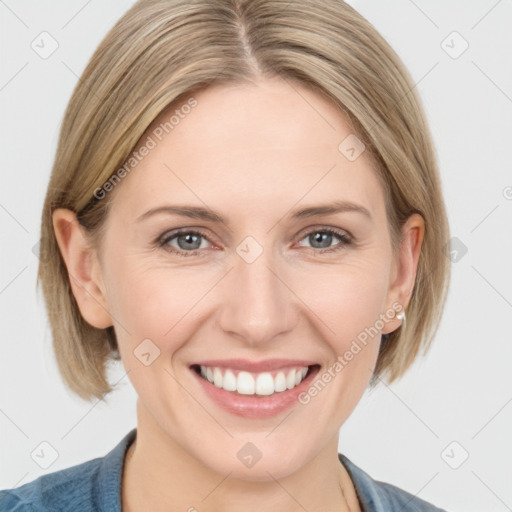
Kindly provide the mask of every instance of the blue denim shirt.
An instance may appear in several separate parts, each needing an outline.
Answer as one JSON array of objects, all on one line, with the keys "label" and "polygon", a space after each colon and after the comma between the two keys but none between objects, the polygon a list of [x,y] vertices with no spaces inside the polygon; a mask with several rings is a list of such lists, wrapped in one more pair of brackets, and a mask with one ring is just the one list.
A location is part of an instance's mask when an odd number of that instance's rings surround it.
[{"label": "blue denim shirt", "polygon": [[[62,511],[85,512],[121,512],[121,481],[125,453],[137,434],[134,427],[106,456],[93,459],[71,467],[41,476],[33,481],[16,488],[0,491],[0,512],[50,512]],[[342,454],[337,454],[350,475],[358,496],[362,512],[446,512],[392,485],[374,480]]]}]

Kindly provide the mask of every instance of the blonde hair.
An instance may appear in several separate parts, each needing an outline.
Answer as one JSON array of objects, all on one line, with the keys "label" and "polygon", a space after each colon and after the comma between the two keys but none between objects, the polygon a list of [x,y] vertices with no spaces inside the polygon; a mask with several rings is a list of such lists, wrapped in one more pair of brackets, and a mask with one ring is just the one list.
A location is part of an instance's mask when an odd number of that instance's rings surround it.
[{"label": "blonde hair", "polygon": [[192,94],[211,85],[250,82],[260,77],[281,77],[300,84],[333,101],[348,118],[376,164],[386,193],[388,222],[394,249],[400,244],[400,228],[412,213],[420,213],[425,222],[425,233],[405,325],[383,338],[372,383],[382,376],[391,382],[404,373],[422,349],[426,352],[438,328],[447,293],[450,265],[444,249],[450,235],[433,145],[425,117],[412,80],[397,55],[368,21],[340,0],[138,0],[123,16],[96,49],[74,90],[65,113],[42,216],[38,285],[42,283],[59,371],[70,389],[84,399],[99,398],[113,390],[106,377],[106,363],[119,358],[114,328],[98,329],[87,323],[81,315],[71,289],[68,274],[53,231],[52,214],[57,207],[74,211],[96,245],[100,242],[111,199],[98,199],[94,194],[121,167],[155,118],[165,109],[185,101]]}]

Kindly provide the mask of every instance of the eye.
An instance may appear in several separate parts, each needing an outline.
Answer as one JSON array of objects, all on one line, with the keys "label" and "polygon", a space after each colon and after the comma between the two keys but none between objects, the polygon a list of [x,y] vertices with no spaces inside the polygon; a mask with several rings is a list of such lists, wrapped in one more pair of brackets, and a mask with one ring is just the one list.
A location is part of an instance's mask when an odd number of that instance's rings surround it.
[{"label": "eye", "polygon": [[[202,255],[201,249],[207,248],[207,244],[210,243],[208,237],[202,232],[198,230],[182,229],[163,234],[157,241],[157,245],[174,254],[184,257]],[[317,228],[306,233],[301,240],[307,239],[311,245],[310,248],[315,249],[315,252],[322,253],[337,251],[352,243],[352,238],[342,231],[332,228]],[[332,242],[337,238],[341,242],[331,247]]]},{"label": "eye", "polygon": [[[311,247],[321,253],[337,251],[342,249],[343,247],[352,243],[351,238],[343,231],[332,228],[318,228],[308,232],[301,240],[307,239],[311,245]],[[341,242],[331,247],[331,244],[336,237]]]},{"label": "eye", "polygon": [[[184,257],[197,255],[201,249],[206,248],[202,244],[202,240],[207,240],[206,236],[200,231],[183,229],[170,233],[163,234],[158,241],[158,245],[171,252]],[[171,244],[171,242],[175,242],[177,246]]]}]

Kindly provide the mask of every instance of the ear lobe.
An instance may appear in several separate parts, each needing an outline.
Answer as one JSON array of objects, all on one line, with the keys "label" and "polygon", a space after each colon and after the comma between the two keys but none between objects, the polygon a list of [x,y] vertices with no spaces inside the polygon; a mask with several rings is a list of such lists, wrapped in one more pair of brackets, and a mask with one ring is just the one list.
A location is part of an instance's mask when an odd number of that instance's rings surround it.
[{"label": "ear lobe", "polygon": [[[395,270],[392,282],[391,281],[386,303],[388,308],[393,304],[398,302],[405,311],[409,303],[412,291],[415,283],[418,263],[424,236],[424,220],[422,216],[415,213],[408,218],[402,229],[402,242],[397,254],[396,260],[394,266]],[[395,318],[387,323],[382,332],[384,334],[390,333],[397,329],[401,324],[401,320]]]},{"label": "ear lobe", "polygon": [[68,274],[71,289],[83,317],[88,323],[97,328],[105,328],[114,324],[108,311],[106,296],[101,278],[101,270],[95,249],[91,245],[82,227],[77,220],[75,212],[68,209],[58,208],[53,212],[52,219],[54,231],[61,255],[65,263]]}]

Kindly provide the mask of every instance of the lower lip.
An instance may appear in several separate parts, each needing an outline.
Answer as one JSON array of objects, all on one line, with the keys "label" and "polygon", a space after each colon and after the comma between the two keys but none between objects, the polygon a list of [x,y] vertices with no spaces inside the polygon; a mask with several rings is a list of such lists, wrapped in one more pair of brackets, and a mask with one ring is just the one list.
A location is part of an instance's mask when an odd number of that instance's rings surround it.
[{"label": "lower lip", "polygon": [[202,377],[193,369],[190,370],[206,393],[214,402],[227,411],[238,416],[249,418],[266,418],[275,416],[298,403],[298,396],[307,389],[315,376],[319,371],[319,367],[315,366],[309,372],[304,380],[297,386],[292,389],[281,392],[275,393],[269,396],[247,395],[243,395],[219,388]]}]

